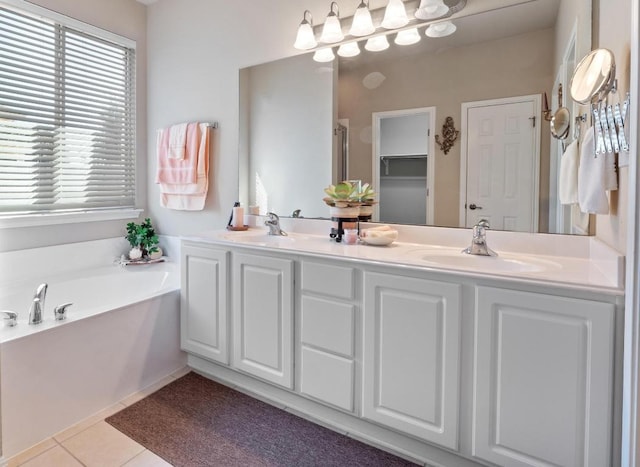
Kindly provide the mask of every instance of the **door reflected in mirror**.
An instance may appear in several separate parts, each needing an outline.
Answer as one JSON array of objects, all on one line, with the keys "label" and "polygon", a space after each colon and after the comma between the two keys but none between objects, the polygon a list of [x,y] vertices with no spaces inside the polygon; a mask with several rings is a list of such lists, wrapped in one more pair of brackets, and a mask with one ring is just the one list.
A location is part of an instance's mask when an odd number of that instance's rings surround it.
[{"label": "door reflected in mirror", "polygon": [[[508,230],[572,233],[574,228],[558,226],[557,174],[558,146],[541,114],[540,96],[545,92],[552,95],[562,56],[566,53],[576,21],[589,22],[578,26],[583,35],[574,39],[575,57],[581,58],[590,50],[590,1],[540,0],[521,2],[515,0],[512,5],[465,16],[464,9],[454,21],[456,33],[443,38],[422,37],[419,43],[402,47],[390,40],[390,48],[381,52],[364,52],[353,58],[338,57],[330,63],[314,62],[310,53],[240,70],[240,198],[245,203],[286,216],[299,209],[302,218],[330,217],[323,200],[323,188],[342,179],[357,179],[373,184],[380,197],[374,220],[451,227],[472,226],[480,214],[492,218],[492,227]],[[396,139],[421,140],[424,147],[384,151],[381,120],[384,116],[409,114],[425,108],[430,123],[414,126],[408,121],[398,125]],[[467,111],[483,103],[531,97],[533,103],[516,116],[507,113],[498,119],[471,121]],[[433,141],[447,118],[451,116],[461,132],[458,139],[446,155]],[[482,134],[491,130],[487,125],[500,126],[503,138],[492,157]],[[403,209],[421,214],[394,218]],[[469,169],[476,170],[482,177],[468,174]],[[511,141],[509,132],[521,134]],[[415,156],[401,160],[393,156]],[[572,110],[566,95],[565,106]]]}]

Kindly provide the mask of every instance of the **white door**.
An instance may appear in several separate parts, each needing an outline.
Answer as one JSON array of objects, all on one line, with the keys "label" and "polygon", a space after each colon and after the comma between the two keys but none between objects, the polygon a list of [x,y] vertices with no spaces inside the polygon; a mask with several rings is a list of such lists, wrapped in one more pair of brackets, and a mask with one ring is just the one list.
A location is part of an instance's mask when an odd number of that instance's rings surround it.
[{"label": "white door", "polygon": [[228,310],[227,290],[228,252],[220,249],[188,245],[183,245],[182,249],[181,326],[181,348],[186,351],[210,360],[225,364],[229,363],[228,342],[228,326],[227,322]]},{"label": "white door", "polygon": [[234,350],[232,361],[235,368],[268,381],[290,389],[293,389],[293,260],[246,254],[233,254],[233,288]]},{"label": "white door", "polygon": [[478,287],[476,292],[473,421],[473,455],[486,461],[503,466],[575,466],[609,466],[611,461],[612,386],[614,354],[614,304],[488,287]]},{"label": "white door", "polygon": [[364,302],[363,394],[362,409],[363,417],[427,441],[456,450],[458,446],[458,402],[460,355],[460,310],[461,285],[393,275],[364,272]]},{"label": "white door", "polygon": [[463,104],[463,134],[466,138],[463,148],[463,167],[467,171],[462,175],[461,224],[471,228],[481,219],[488,220],[492,228],[500,230],[534,232],[538,231],[538,205],[540,96],[526,96],[522,97]]}]

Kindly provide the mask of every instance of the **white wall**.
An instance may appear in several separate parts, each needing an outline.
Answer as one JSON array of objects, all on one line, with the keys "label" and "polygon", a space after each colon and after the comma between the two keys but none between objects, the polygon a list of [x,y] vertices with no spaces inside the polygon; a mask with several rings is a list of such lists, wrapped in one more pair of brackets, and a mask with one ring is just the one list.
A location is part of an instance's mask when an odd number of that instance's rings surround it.
[{"label": "white wall", "polygon": [[[146,164],[147,151],[146,90],[147,77],[146,72],[146,7],[134,0],[29,0],[33,3],[136,41],[137,65],[137,122],[137,169],[139,176],[137,191],[138,207],[145,208],[147,203]],[[39,227],[0,229],[0,251],[6,251],[107,238],[125,234],[125,221],[109,221]]]}]

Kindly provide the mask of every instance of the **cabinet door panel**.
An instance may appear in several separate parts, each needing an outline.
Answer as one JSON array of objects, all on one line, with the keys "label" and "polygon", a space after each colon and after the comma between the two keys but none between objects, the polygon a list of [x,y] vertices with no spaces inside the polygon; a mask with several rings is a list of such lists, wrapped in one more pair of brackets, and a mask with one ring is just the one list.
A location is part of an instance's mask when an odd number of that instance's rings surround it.
[{"label": "cabinet door panel", "polygon": [[425,440],[431,441],[453,449],[457,449],[457,434],[460,328],[460,285],[366,272],[365,277],[364,327],[364,350],[363,413],[365,417]]},{"label": "cabinet door panel", "polygon": [[293,261],[275,258],[241,254],[236,254],[234,258],[233,288],[234,308],[234,352],[233,361],[235,367],[256,376],[288,388],[293,388],[292,368],[293,364],[292,354],[293,350],[292,318],[293,308]]},{"label": "cabinet door panel", "polygon": [[227,317],[228,313],[227,298],[227,275],[228,253],[218,249],[184,245],[182,255],[181,322],[181,348],[186,351],[217,362],[228,364],[229,360],[227,332]]},{"label": "cabinet door panel", "polygon": [[307,344],[348,357],[352,358],[354,354],[354,305],[346,304],[315,297],[303,296],[301,300],[301,342]]},{"label": "cabinet door panel", "polygon": [[610,406],[613,351],[612,339],[614,307],[610,304],[499,289],[479,287],[477,291],[474,420],[474,456],[503,465],[523,465],[604,466],[610,463]]},{"label": "cabinet door panel", "polygon": [[353,411],[354,389],[354,361],[303,346],[301,352],[301,392],[348,411]]}]

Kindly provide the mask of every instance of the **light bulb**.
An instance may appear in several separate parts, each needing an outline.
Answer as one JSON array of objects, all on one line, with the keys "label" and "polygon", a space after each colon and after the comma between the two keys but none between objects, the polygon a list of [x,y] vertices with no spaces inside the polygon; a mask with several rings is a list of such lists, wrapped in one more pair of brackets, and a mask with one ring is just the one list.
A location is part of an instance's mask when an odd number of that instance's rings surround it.
[{"label": "light bulb", "polygon": [[365,45],[365,49],[369,51],[375,52],[384,50],[388,48],[389,44],[386,35],[382,35],[374,37],[368,39]]},{"label": "light bulb", "polygon": [[385,10],[385,14],[381,26],[386,29],[395,29],[406,26],[409,21],[404,4],[402,0],[390,0]]},{"label": "light bulb", "polygon": [[420,41],[421,37],[417,29],[415,28],[411,29],[405,30],[398,32],[394,42],[398,45],[409,45],[414,44]]},{"label": "light bulb", "polygon": [[326,43],[334,43],[342,41],[344,38],[339,18],[339,13],[338,6],[336,2],[331,3],[330,11],[324,24],[321,36],[320,41]]},{"label": "light bulb", "polygon": [[[300,24],[298,29],[297,34],[296,40],[294,44],[294,48],[301,50],[307,50],[313,48],[317,46],[317,42],[313,30],[313,25],[311,13],[306,9],[303,15],[303,20]],[[309,16],[309,20],[307,20],[307,15]]]},{"label": "light bulb", "polygon": [[430,37],[436,38],[440,37],[444,37],[454,33],[457,28],[452,22],[448,21],[432,24],[426,29],[425,34]]},{"label": "light bulb", "polygon": [[324,48],[326,49],[322,49],[318,50],[314,53],[313,60],[317,62],[330,62],[334,60],[335,56],[332,49],[330,48]]},{"label": "light bulb", "polygon": [[349,34],[353,36],[360,37],[369,35],[375,32],[375,26],[374,28],[368,5],[368,0],[365,4],[365,0],[361,0],[361,1],[354,15]]},{"label": "light bulb", "polygon": [[338,49],[337,54],[342,57],[353,57],[359,55],[361,52],[357,42],[351,42],[340,45]]},{"label": "light bulb", "polygon": [[443,0],[421,0],[420,7],[416,10],[415,15],[416,19],[425,20],[438,18],[443,16],[449,11],[449,7],[444,4]]}]

